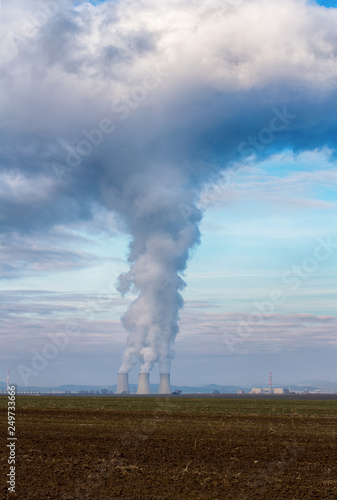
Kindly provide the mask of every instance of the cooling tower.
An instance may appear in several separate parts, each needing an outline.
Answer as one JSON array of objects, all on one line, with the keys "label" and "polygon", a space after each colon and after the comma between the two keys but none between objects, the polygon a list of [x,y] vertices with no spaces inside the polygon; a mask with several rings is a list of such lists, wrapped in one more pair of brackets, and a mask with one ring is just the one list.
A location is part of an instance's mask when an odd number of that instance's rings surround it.
[{"label": "cooling tower", "polygon": [[138,385],[137,394],[150,394],[149,375],[149,373],[140,373],[139,376],[139,380]]},{"label": "cooling tower", "polygon": [[125,393],[123,394],[129,394],[128,374],[129,373],[119,373],[118,376],[118,381],[116,393],[119,394]]},{"label": "cooling tower", "polygon": [[160,374],[160,380],[158,394],[171,394],[170,381],[170,374]]}]

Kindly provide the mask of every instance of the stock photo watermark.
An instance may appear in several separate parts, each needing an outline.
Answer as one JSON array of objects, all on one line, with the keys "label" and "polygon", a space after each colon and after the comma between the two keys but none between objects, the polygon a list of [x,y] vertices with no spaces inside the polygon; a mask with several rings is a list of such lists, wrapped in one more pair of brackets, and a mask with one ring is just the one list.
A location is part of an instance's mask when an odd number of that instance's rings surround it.
[{"label": "stock photo watermark", "polygon": [[[113,299],[118,277],[125,269],[121,267],[117,270],[112,270],[107,280],[107,286],[95,294],[94,300],[89,301],[84,305],[79,307],[78,311],[82,316],[81,320],[70,320],[65,323],[61,332],[47,334],[48,338],[48,342],[44,344],[42,348],[38,349],[35,348],[31,350],[31,358],[29,364],[20,363],[17,367],[18,372],[20,376],[24,386],[28,386],[30,381],[31,377],[35,377],[42,373],[57,357],[69,347],[74,340],[82,334],[81,323],[88,324],[94,321],[98,312],[101,307]],[[33,324],[44,329],[45,325],[34,320]]]},{"label": "stock photo watermark", "polygon": [[271,290],[268,298],[260,302],[259,301],[253,302],[254,310],[249,315],[248,320],[242,320],[237,327],[235,335],[223,337],[230,352],[233,353],[235,346],[245,341],[255,333],[256,328],[262,325],[264,321],[272,317],[278,307],[284,304],[288,297],[289,292],[293,292],[298,290],[308,278],[312,277],[318,270],[321,263],[325,262],[337,252],[337,235],[327,235],[329,236],[317,238],[312,254],[304,258],[300,264],[294,264],[282,274],[282,283],[287,286]]},{"label": "stock photo watermark", "polygon": [[[54,172],[58,180],[62,181],[65,174],[70,174],[80,167],[84,159],[92,154],[95,148],[99,147],[103,142],[107,136],[111,135],[116,129],[116,122],[110,118],[105,117],[98,123],[97,127],[90,130],[83,129],[81,133],[83,137],[75,146],[71,146],[63,139],[58,139],[59,143],[66,152],[64,163],[58,162],[54,162],[52,166]],[[169,75],[168,71],[164,69],[162,64],[158,64],[155,68],[149,68],[143,78],[141,85],[135,86],[131,89],[127,97],[120,101],[114,101],[110,107],[112,113],[120,122],[126,120],[134,109],[138,108],[148,97],[150,93],[157,89]]]},{"label": "stock photo watermark", "polygon": [[54,360],[69,344],[71,339],[78,336],[80,333],[80,329],[76,322],[68,322],[65,326],[64,332],[53,334],[48,334],[50,341],[42,347],[41,351],[34,349],[31,350],[32,356],[30,366],[23,364],[19,364],[17,368],[19,374],[25,386],[27,386],[30,378],[39,374],[48,366],[50,361]]},{"label": "stock photo watermark", "polygon": [[[49,20],[56,16],[60,11],[60,6],[58,2],[54,0],[48,0],[42,1],[37,3],[38,8],[32,13],[22,16],[15,25],[15,28],[6,35],[5,41],[7,41],[11,51],[10,56],[17,54],[19,48],[23,43],[27,43],[30,37],[34,35],[37,31],[47,24]],[[1,13],[1,0],[0,1],[0,15]]]},{"label": "stock photo watermark", "polygon": [[8,460],[9,471],[7,474],[7,482],[8,486],[7,488],[10,493],[16,493],[16,443],[17,439],[16,434],[16,389],[15,384],[7,387],[8,406],[7,410],[8,424],[8,438],[7,436]]},{"label": "stock photo watermark", "polygon": [[296,119],[297,115],[293,113],[289,113],[285,104],[282,109],[274,108],[272,109],[273,115],[270,119],[268,126],[260,129],[256,135],[249,135],[246,141],[240,143],[237,150],[240,154],[251,155],[262,151],[274,141],[276,135],[285,131],[292,121]]}]

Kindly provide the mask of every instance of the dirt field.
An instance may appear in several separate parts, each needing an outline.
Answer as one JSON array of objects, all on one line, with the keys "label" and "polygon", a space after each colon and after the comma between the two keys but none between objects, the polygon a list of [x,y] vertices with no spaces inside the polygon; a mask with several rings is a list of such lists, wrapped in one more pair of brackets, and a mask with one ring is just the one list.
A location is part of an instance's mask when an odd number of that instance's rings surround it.
[{"label": "dirt field", "polygon": [[[173,398],[31,398],[19,396],[17,414],[17,497],[24,500],[37,499],[88,499],[99,500],[120,498],[133,500],[154,499],[333,499],[337,499],[337,401],[262,401]],[[0,415],[2,442],[1,453],[1,499],[16,498],[6,490],[6,476],[8,472],[6,440],[7,434],[5,398],[0,401]]]}]

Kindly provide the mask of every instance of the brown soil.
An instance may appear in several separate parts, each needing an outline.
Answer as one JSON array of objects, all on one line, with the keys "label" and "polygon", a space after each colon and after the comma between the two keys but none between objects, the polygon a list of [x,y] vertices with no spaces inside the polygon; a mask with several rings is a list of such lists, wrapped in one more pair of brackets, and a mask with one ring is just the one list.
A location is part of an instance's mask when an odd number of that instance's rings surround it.
[{"label": "brown soil", "polygon": [[[335,418],[290,416],[239,416],[233,415],[158,411],[154,412],[134,411],[42,409],[21,409],[17,416],[17,495],[9,494],[5,486],[8,470],[6,445],[1,448],[1,498],[40,499],[89,499],[99,500],[123,498],[132,500],[155,499],[318,499],[337,499],[337,431]],[[5,409],[0,410],[1,432],[4,444],[6,438]]]}]

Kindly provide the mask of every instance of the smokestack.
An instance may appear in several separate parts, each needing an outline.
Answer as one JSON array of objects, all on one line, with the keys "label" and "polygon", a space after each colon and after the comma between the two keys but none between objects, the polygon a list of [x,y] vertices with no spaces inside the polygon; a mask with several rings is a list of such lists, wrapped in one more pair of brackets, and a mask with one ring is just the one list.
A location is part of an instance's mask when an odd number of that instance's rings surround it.
[{"label": "smokestack", "polygon": [[140,373],[139,376],[139,380],[138,385],[137,394],[150,394],[149,375],[149,373]]},{"label": "smokestack", "polygon": [[128,373],[119,373],[118,376],[118,381],[116,394],[129,394],[130,390],[129,392],[128,375]]},{"label": "smokestack", "polygon": [[271,394],[272,392],[272,374],[273,373],[269,372],[269,388]]},{"label": "smokestack", "polygon": [[158,394],[171,394],[170,381],[170,374],[166,373],[161,373],[160,376],[160,380]]}]

